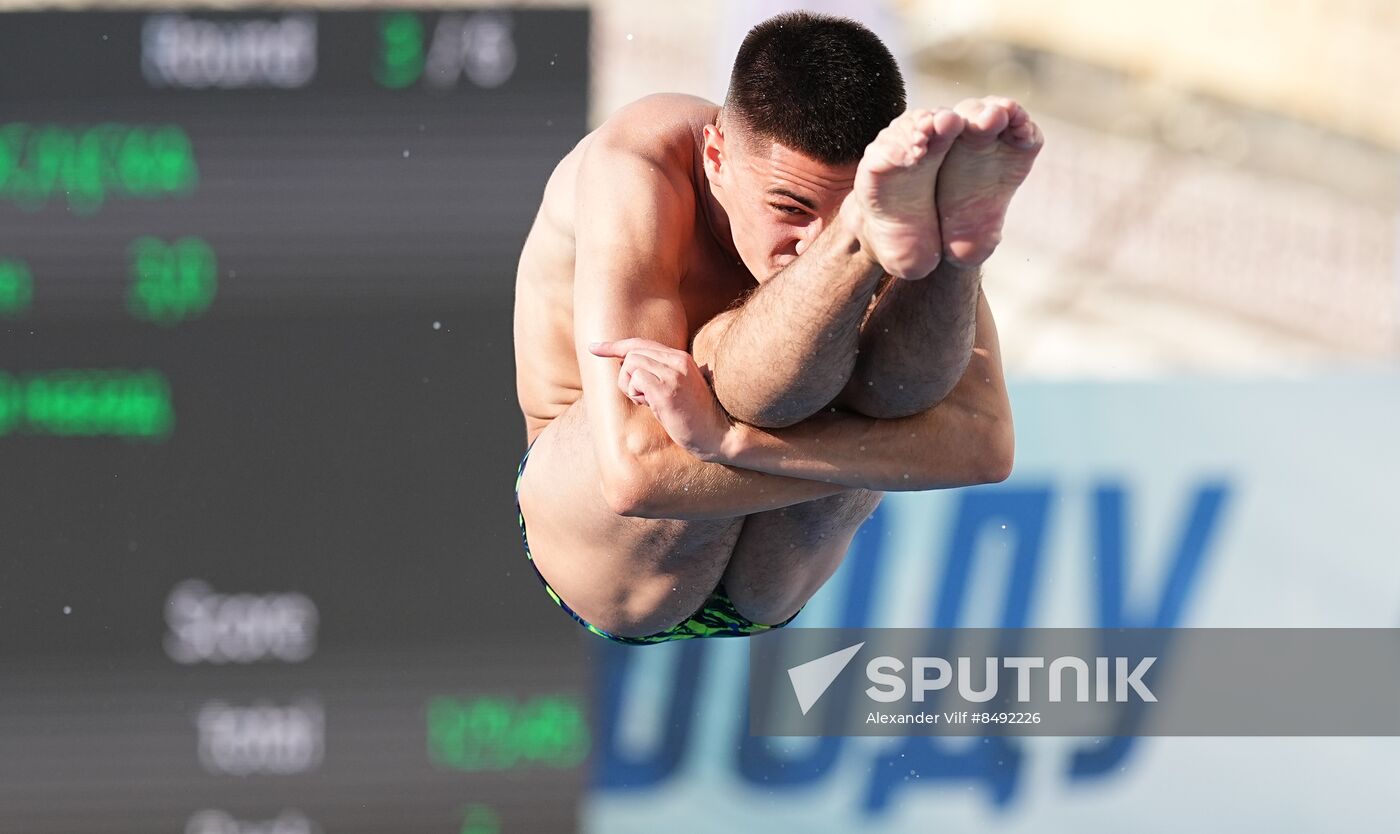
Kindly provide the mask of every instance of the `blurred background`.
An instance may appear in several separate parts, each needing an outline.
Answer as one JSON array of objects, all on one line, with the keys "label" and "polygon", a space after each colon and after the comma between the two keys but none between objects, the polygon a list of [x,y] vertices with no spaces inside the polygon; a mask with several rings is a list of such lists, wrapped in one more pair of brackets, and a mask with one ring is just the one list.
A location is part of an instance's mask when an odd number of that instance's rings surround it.
[{"label": "blurred background", "polygon": [[38,4],[0,0],[0,831],[228,834],[741,831],[770,832],[1387,830],[1400,781],[1400,744],[1387,738],[765,739],[746,736],[745,642],[707,640],[629,650],[589,637],[551,603],[524,561],[509,491],[525,437],[515,398],[511,318],[515,260],[553,163],[613,110],[649,92],[682,91],[721,100],[734,50],[750,25],[792,7],[853,16],[883,36],[901,62],[913,105],[935,106],[990,92],[1019,98],[1048,137],[983,280],[1000,328],[1018,430],[1017,472],[1007,483],[949,493],[890,494],[795,626],[1395,627],[1400,624],[1400,444],[1400,107],[1400,8],[1387,0],[1127,4],[1093,0],[651,3],[640,0],[497,4]]}]

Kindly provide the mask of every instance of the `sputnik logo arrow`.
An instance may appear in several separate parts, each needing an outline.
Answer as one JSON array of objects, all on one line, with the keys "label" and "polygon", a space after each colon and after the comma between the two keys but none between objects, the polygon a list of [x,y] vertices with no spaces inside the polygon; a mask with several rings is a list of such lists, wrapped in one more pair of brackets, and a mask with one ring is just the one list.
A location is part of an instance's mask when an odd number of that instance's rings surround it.
[{"label": "sputnik logo arrow", "polygon": [[863,642],[788,669],[788,674],[803,715],[807,714],[810,709],[825,692],[864,644]]}]

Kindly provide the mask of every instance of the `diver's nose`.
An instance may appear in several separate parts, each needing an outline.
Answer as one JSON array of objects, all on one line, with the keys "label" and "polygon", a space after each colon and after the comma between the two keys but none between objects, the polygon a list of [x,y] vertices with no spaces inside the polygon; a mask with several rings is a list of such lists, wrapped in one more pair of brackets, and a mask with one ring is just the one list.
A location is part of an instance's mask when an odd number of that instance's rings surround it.
[{"label": "diver's nose", "polygon": [[813,220],[804,226],[796,243],[795,248],[796,253],[799,257],[820,234],[824,225],[822,220],[819,218]]}]

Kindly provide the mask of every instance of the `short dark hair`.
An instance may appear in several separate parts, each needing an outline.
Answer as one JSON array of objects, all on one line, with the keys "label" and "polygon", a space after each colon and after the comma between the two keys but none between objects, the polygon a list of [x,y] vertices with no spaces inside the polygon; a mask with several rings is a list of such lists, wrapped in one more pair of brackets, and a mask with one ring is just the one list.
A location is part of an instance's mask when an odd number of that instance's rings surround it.
[{"label": "short dark hair", "polygon": [[773,17],[750,29],[736,56],[724,106],[725,116],[756,137],[775,141],[827,164],[845,164],[858,161],[879,132],[906,109],[904,82],[895,59],[876,35],[855,20],[805,12],[792,12]]}]

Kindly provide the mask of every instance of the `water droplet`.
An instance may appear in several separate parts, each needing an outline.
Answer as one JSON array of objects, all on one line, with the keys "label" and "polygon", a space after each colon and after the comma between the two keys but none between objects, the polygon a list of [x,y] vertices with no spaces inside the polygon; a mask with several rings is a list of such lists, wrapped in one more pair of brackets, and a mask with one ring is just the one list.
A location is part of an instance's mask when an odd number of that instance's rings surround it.
[{"label": "water droplet", "polygon": [[65,615],[71,614],[72,610],[70,606],[65,605],[62,610]]},{"label": "water droplet", "polygon": [[432,324],[432,328],[435,330],[441,330],[441,321],[434,321]]},{"label": "water droplet", "polygon": [[402,153],[403,158],[407,158],[410,156],[410,152],[408,149],[404,149]]}]

